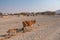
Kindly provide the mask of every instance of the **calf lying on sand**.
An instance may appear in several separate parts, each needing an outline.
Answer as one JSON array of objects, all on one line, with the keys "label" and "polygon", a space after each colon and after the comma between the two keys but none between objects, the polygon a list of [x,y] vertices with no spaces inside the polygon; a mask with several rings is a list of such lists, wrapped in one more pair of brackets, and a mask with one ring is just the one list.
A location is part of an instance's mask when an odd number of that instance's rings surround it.
[{"label": "calf lying on sand", "polygon": [[36,23],[36,20],[32,20],[28,21],[24,21],[22,22],[23,26],[22,30],[23,28],[23,32],[30,31],[32,30],[32,27],[31,26]]},{"label": "calf lying on sand", "polygon": [[9,36],[12,36],[16,34],[18,29],[17,28],[15,29],[9,29],[7,32]]},{"label": "calf lying on sand", "polygon": [[0,40],[3,40],[11,38],[13,36],[14,36],[19,32],[24,31],[21,29],[16,28],[14,29],[10,29],[6,32],[9,34],[1,35],[0,36],[1,37],[2,37]]}]

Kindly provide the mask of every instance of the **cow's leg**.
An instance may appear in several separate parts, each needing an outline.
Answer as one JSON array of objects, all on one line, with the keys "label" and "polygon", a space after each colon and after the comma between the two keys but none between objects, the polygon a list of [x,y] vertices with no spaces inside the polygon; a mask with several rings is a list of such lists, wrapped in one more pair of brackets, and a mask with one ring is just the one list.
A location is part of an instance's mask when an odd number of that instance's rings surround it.
[{"label": "cow's leg", "polygon": [[23,33],[27,32],[26,31],[26,28],[24,26],[22,29]]},{"label": "cow's leg", "polygon": [[32,29],[29,25],[28,27],[24,27],[23,30],[24,34],[26,32],[30,32]]}]

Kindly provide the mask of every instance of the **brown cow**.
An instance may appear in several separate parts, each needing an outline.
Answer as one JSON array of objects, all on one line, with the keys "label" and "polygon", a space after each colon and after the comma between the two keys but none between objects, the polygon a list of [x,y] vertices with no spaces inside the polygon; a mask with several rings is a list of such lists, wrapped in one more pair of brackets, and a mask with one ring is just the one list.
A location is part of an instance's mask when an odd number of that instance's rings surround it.
[{"label": "brown cow", "polygon": [[23,32],[24,32],[32,30],[31,27],[32,25],[36,23],[36,20],[31,20],[29,21],[24,21],[22,22],[23,26]]},{"label": "brown cow", "polygon": [[32,27],[30,26],[36,23],[36,20],[31,20],[29,21],[24,21],[22,22],[23,26],[24,27],[29,26]]}]

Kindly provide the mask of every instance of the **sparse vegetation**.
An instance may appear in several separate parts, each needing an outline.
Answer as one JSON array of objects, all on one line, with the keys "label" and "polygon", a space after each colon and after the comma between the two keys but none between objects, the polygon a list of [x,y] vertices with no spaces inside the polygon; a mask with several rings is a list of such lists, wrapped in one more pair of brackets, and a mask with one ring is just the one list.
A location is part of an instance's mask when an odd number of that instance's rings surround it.
[{"label": "sparse vegetation", "polygon": [[[27,12],[15,13],[11,14],[13,13],[9,14],[6,14],[9,15],[13,15],[11,16],[18,15],[16,16],[20,17],[20,15],[27,16],[33,16],[44,15],[56,15],[56,12],[46,11],[44,12],[35,12],[37,13],[31,12],[32,13]],[[6,16],[5,14],[3,15],[4,14],[0,12],[0,16],[3,17],[1,16]],[[58,15],[59,15],[59,14],[58,13]]]}]

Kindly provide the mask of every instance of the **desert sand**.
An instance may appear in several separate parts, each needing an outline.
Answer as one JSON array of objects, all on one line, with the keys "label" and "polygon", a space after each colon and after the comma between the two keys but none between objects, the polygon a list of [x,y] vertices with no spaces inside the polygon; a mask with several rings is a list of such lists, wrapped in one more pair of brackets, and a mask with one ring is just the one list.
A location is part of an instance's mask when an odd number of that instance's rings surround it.
[{"label": "desert sand", "polygon": [[19,16],[21,17],[16,16],[12,16],[7,18],[0,18],[0,36],[8,33],[5,32],[10,29],[18,28],[19,29],[23,27],[22,22],[22,21],[27,20],[36,20],[36,23],[32,26],[33,28],[33,30],[29,32],[23,33],[20,32],[16,34],[17,35],[10,37],[12,38],[6,39],[3,38],[5,37],[0,37],[0,40],[60,40],[60,16],[59,15],[51,16],[44,15],[41,15],[37,16],[27,16],[29,17],[25,16]]}]

